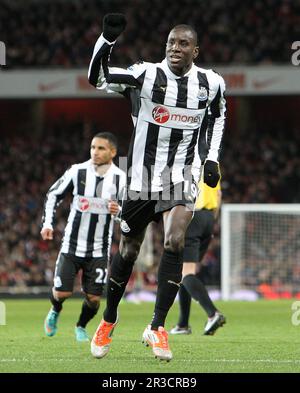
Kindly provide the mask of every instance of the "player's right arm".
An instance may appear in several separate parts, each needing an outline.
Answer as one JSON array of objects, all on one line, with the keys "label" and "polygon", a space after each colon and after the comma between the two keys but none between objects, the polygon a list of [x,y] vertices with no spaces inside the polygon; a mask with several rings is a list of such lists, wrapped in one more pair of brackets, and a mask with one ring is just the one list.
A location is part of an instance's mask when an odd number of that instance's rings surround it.
[{"label": "player's right arm", "polygon": [[71,191],[74,187],[74,182],[73,178],[74,174],[74,166],[73,166],[65,172],[63,176],[56,181],[50,188],[47,194],[45,199],[43,215],[42,220],[42,226],[41,235],[44,240],[53,240],[53,225],[56,209],[59,204],[63,199],[67,193]]},{"label": "player's right arm", "polygon": [[120,14],[108,14],[104,17],[103,24],[103,32],[96,42],[93,52],[92,58],[89,66],[88,77],[89,83],[98,89],[105,89],[109,92],[124,92],[127,87],[137,87],[141,85],[146,67],[145,63],[136,64],[126,69],[108,66],[110,54],[118,36],[122,33],[126,25],[126,21],[124,15]]}]

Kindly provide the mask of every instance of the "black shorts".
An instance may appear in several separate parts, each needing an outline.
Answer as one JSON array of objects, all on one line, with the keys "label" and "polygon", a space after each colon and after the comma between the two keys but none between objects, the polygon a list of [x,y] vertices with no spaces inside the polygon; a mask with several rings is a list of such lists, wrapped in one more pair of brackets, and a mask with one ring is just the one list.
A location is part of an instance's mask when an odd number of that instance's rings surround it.
[{"label": "black shorts", "polygon": [[184,262],[200,262],[207,250],[210,242],[213,236],[214,220],[214,214],[211,210],[203,209],[194,212],[194,216],[186,231],[184,253],[183,251]]},{"label": "black shorts", "polygon": [[[161,192],[145,194],[130,192],[127,191],[122,203],[121,220],[120,226],[123,235],[133,237],[143,232],[143,231],[151,221],[159,221],[162,213],[169,210],[178,205],[186,206],[188,210],[193,211],[198,192],[198,189],[196,183],[192,183],[192,185],[184,188],[184,183],[177,183],[172,189]],[[135,200],[133,197],[135,195]]]},{"label": "black shorts", "polygon": [[82,269],[82,290],[86,293],[99,296],[102,294],[104,285],[105,285],[107,277],[107,262],[106,258],[88,258],[78,257],[70,254],[60,253],[57,260],[54,278],[54,286],[56,291],[72,292],[75,278],[79,270]]}]

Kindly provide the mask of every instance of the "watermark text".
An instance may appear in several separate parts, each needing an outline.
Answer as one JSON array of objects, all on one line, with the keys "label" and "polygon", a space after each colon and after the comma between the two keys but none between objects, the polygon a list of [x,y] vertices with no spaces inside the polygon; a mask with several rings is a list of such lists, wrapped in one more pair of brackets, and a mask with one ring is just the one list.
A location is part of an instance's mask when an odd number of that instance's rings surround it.
[{"label": "watermark text", "polygon": [[1,67],[2,65],[6,65],[6,47],[4,42],[0,41],[0,63]]},{"label": "watermark text", "polygon": [[296,326],[300,325],[300,301],[296,301],[292,304],[291,308],[294,312],[292,313],[291,322],[294,326]]},{"label": "watermark text", "polygon": [[300,64],[300,41],[295,41],[292,44],[291,49],[294,51],[296,51],[292,54],[291,61],[294,66],[299,66]]},{"label": "watermark text", "polygon": [[0,326],[2,325],[6,325],[6,307],[4,302],[0,301]]}]

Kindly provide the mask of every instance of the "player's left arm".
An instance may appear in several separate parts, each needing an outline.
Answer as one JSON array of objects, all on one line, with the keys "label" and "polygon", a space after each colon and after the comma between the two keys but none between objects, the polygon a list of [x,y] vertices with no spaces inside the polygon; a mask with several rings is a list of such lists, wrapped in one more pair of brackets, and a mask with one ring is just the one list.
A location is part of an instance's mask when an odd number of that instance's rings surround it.
[{"label": "player's left arm", "polygon": [[212,85],[212,91],[210,95],[211,101],[209,108],[210,124],[211,131],[210,140],[210,144],[207,159],[213,161],[218,162],[224,128],[225,122],[226,103],[225,96],[225,83],[223,78],[218,74],[212,71],[214,75],[214,82]]},{"label": "player's left arm", "polygon": [[210,186],[215,187],[220,179],[219,167],[218,166],[220,149],[224,130],[225,122],[226,103],[225,96],[225,83],[223,78],[218,74],[211,70],[210,78],[209,79],[211,88],[209,98],[210,102],[208,114],[209,115],[208,130],[208,152],[204,168],[204,182]]}]

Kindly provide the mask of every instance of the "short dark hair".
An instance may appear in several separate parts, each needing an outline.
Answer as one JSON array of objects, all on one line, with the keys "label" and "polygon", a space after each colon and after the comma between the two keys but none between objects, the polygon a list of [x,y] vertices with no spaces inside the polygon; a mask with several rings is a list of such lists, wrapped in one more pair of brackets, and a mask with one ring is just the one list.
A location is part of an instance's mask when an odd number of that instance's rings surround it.
[{"label": "short dark hair", "polygon": [[113,134],[109,132],[101,132],[94,135],[93,139],[94,138],[100,138],[108,140],[113,147],[117,150],[118,146],[118,142],[116,136]]},{"label": "short dark hair", "polygon": [[194,38],[196,46],[198,42],[198,35],[196,31],[191,25],[184,24],[180,24],[175,26],[174,26],[172,30],[178,29],[187,30],[191,32]]}]

